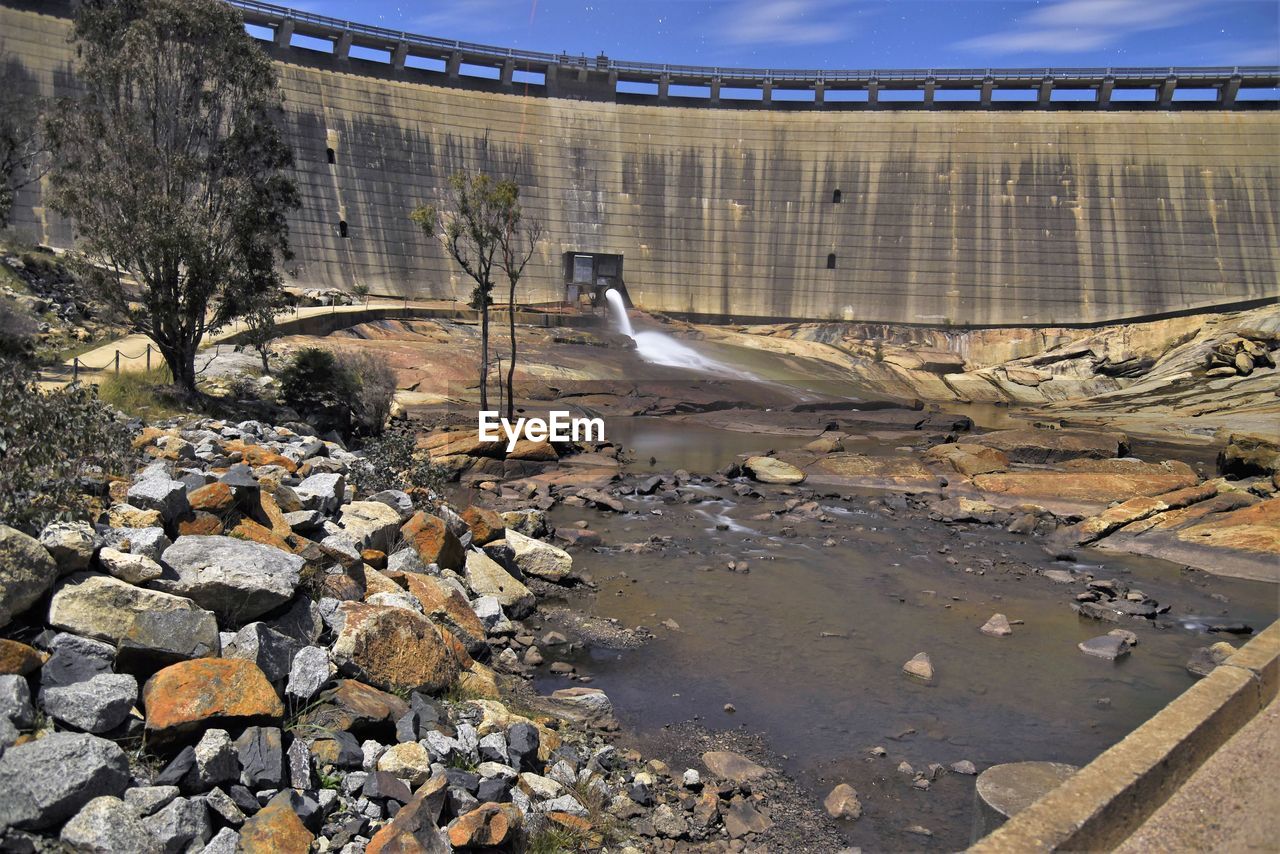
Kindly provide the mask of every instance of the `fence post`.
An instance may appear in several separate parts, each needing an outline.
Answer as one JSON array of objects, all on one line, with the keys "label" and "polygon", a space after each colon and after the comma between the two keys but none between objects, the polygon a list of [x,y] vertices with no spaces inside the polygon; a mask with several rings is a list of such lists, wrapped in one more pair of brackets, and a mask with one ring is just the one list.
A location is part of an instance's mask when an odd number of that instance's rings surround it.
[{"label": "fence post", "polygon": [[120,371],[120,351],[116,349],[114,358],[115,372],[118,375]]},{"label": "fence post", "polygon": [[79,365],[79,360],[77,355],[73,359],[73,382],[78,381]]},{"label": "fence post", "polygon": [[149,345],[148,343],[146,353],[146,369],[149,374],[151,367],[151,352],[152,348],[150,343]]}]

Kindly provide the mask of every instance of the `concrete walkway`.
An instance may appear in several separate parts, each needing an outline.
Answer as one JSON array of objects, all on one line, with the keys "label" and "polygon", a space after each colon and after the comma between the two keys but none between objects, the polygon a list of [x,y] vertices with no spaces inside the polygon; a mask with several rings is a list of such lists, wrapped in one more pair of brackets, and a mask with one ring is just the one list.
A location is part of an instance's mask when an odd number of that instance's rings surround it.
[{"label": "concrete walkway", "polygon": [[1276,785],[1280,769],[1280,697],[1264,709],[1208,759],[1117,851],[1126,854],[1149,854],[1153,852],[1274,852],[1280,850],[1280,785]]}]

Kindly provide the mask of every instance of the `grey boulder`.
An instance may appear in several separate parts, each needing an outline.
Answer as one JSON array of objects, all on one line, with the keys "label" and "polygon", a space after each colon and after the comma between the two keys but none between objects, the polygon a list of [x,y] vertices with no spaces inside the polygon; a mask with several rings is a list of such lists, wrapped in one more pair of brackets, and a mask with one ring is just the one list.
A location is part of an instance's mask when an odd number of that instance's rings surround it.
[{"label": "grey boulder", "polygon": [[36,830],[48,828],[64,822],[95,797],[122,794],[129,782],[129,766],[124,752],[115,743],[88,734],[54,733],[37,740],[9,748],[0,759],[0,780],[4,781],[5,791],[0,800],[0,826]]},{"label": "grey boulder", "polygon": [[41,532],[39,539],[40,544],[48,551],[63,574],[86,569],[93,557],[97,541],[96,535],[92,527],[84,522],[54,522],[47,525]]},{"label": "grey boulder", "polygon": [[298,588],[304,560],[300,557],[269,546],[225,536],[183,536],[164,552],[162,560],[177,576],[161,578],[153,584],[168,592],[186,597],[224,619],[239,623],[247,622],[289,602]]},{"label": "grey boulder", "polygon": [[90,679],[64,686],[43,688],[40,694],[41,705],[45,712],[60,722],[89,733],[104,733],[114,729],[125,721],[138,696],[138,685],[135,677],[125,674],[99,674]]},{"label": "grey boulder", "polygon": [[174,520],[188,513],[190,509],[186,490],[186,486],[183,482],[162,477],[151,477],[134,484],[127,492],[128,501],[131,505],[145,510],[150,509],[156,510],[166,522]]},{"label": "grey boulder", "polygon": [[159,843],[132,807],[121,799],[111,796],[100,796],[90,801],[63,827],[60,837],[61,841],[73,850],[90,854],[151,854],[159,850]]},{"label": "grey boulder", "polygon": [[0,525],[0,627],[7,625],[17,615],[25,611],[45,594],[57,579],[59,570],[49,552],[35,539],[11,527]]}]

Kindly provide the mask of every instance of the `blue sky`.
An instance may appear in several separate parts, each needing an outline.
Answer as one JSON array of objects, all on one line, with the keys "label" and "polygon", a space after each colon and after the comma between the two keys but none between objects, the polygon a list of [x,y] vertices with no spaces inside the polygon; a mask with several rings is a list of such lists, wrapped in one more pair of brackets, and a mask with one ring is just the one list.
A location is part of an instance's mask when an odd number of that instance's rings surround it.
[{"label": "blue sky", "polygon": [[592,55],[603,52],[614,58],[685,64],[791,68],[869,68],[1228,65],[1280,64],[1280,3],[1275,0],[826,0],[436,0],[366,0],[358,5],[346,0],[275,0],[308,11],[422,34],[544,51]]}]

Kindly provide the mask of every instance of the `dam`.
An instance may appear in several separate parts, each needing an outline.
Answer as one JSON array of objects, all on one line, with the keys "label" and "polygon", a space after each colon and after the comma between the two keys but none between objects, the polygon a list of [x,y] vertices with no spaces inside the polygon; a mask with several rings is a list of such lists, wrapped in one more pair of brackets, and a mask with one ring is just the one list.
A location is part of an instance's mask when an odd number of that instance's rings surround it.
[{"label": "dam", "polygon": [[[842,320],[938,326],[1087,325],[1260,304],[1280,295],[1280,120],[1273,97],[1280,75],[1276,68],[837,72],[680,68],[509,51],[385,31],[259,3],[237,2],[276,60],[302,206],[290,218],[289,283],[304,287],[366,288],[376,295],[464,300],[471,288],[437,244],[421,236],[407,216],[416,205],[437,201],[450,174],[480,169],[519,181],[524,208],[547,229],[522,286],[522,302],[553,304],[565,301],[575,258],[619,258],[630,301],[646,310],[720,321]],[[63,95],[74,87],[69,3],[0,2],[0,47],[34,92]],[[72,245],[72,226],[45,207],[38,184],[19,193],[12,218],[19,235],[57,248]],[[782,89],[804,90],[805,101],[774,100]],[[724,97],[730,88],[755,88],[751,100]],[[1211,92],[1207,100],[1181,100],[1183,88]],[[1026,91],[1025,100],[1000,99],[1004,90]],[[1085,92],[1087,100],[1058,100],[1070,92]],[[1260,100],[1241,97],[1249,89],[1270,95]]]}]

